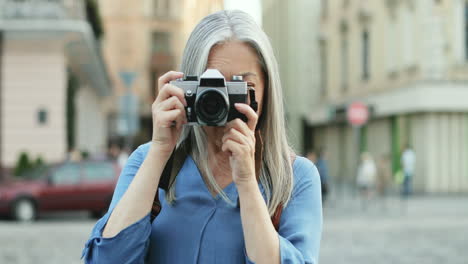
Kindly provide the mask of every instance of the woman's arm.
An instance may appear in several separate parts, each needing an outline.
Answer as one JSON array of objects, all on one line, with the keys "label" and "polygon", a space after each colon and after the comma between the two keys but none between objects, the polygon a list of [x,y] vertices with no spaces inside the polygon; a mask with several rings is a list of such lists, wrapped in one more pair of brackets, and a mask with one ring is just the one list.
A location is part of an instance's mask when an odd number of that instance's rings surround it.
[{"label": "woman's arm", "polygon": [[145,159],[125,193],[115,207],[112,212],[102,234],[103,238],[113,237],[127,227],[146,216],[150,211],[153,203],[160,177],[169,157],[169,156],[160,150],[156,144],[152,143]]},{"label": "woman's arm", "polygon": [[323,221],[322,216],[321,190],[320,177],[318,171],[310,161],[302,157],[297,157],[293,167],[294,179],[294,187],[291,199],[287,206],[283,209],[278,234],[274,228],[267,212],[267,208],[264,199],[257,196],[261,196],[258,186],[238,186],[242,222],[248,258],[248,263],[307,263],[311,264],[318,262],[320,244]]},{"label": "woman's arm", "polygon": [[103,230],[107,223],[111,214],[131,184],[137,173],[141,167],[149,151],[150,143],[138,147],[130,156],[123,168],[116,186],[108,212],[96,223],[87,242],[83,250],[82,257],[85,263],[143,263],[149,243],[149,238],[151,231],[150,216],[148,214],[119,232],[114,236],[110,238],[105,238],[102,236]]},{"label": "woman's arm", "polygon": [[280,263],[280,248],[278,235],[273,225],[264,199],[259,189],[257,181],[250,182],[247,182],[237,185],[239,196],[241,218],[246,249],[248,258],[255,263],[261,264],[266,263],[273,264]]},{"label": "woman's arm", "polygon": [[182,89],[169,84],[169,82],[183,76],[183,73],[171,71],[161,76],[158,80],[159,93],[152,106],[153,126],[152,144],[145,160],[138,171],[124,195],[114,209],[106,226],[103,232],[103,237],[113,237],[121,231],[150,212],[154,199],[161,174],[172,152],[181,133],[182,125],[187,122],[184,108],[187,104]]},{"label": "woman's arm", "polygon": [[297,158],[293,167],[294,179],[294,189],[290,201],[283,211],[278,235],[270,219],[266,204],[258,186],[255,175],[255,140],[254,131],[258,118],[257,114],[247,104],[235,104],[237,110],[247,116],[249,122],[245,123],[237,119],[232,121],[227,125],[225,134],[222,141],[223,143],[222,150],[231,152],[230,163],[234,181],[237,187],[239,195],[241,217],[248,262],[263,263],[317,263],[322,225],[321,187],[319,175],[314,165],[305,158]]},{"label": "woman's arm", "polygon": [[255,174],[255,128],[258,120],[258,116],[252,108],[245,104],[236,104],[235,106],[238,111],[246,116],[248,120],[246,123],[237,118],[227,124],[225,134],[222,140],[223,143],[222,150],[231,152],[230,160],[230,164],[232,171],[233,180],[236,184],[239,193],[240,211],[245,243],[248,257],[257,263],[279,263],[280,259],[279,244],[279,240],[275,229],[271,221],[265,202],[258,186]]}]

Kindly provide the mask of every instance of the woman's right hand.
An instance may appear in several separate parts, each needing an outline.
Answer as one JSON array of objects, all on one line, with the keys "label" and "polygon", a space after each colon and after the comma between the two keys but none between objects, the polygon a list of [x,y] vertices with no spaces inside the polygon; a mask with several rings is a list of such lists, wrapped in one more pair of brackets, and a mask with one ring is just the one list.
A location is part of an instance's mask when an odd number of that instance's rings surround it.
[{"label": "woman's right hand", "polygon": [[153,145],[163,152],[162,154],[170,155],[175,147],[182,130],[183,125],[187,123],[185,108],[187,103],[182,89],[172,85],[169,82],[183,77],[183,73],[179,72],[171,71],[163,75],[158,80],[158,89],[159,93],[152,106],[153,131],[152,140]]}]

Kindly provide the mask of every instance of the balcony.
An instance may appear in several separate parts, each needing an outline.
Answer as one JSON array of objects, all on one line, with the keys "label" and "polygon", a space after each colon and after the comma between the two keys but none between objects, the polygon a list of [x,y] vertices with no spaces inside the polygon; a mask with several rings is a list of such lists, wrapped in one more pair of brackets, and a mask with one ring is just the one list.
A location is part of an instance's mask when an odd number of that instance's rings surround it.
[{"label": "balcony", "polygon": [[85,20],[86,18],[84,3],[82,0],[4,0],[0,2],[0,20],[30,19],[49,19],[53,20],[62,19],[66,19]]},{"label": "balcony", "polygon": [[69,63],[69,67],[76,72],[78,76],[82,76],[86,82],[96,89],[99,94],[103,96],[109,95],[111,91],[111,86],[106,67],[101,55],[99,43],[88,20],[87,9],[89,2],[85,0],[0,0],[0,28],[6,40],[26,43],[36,40],[47,41],[55,43],[63,43],[63,49]]}]

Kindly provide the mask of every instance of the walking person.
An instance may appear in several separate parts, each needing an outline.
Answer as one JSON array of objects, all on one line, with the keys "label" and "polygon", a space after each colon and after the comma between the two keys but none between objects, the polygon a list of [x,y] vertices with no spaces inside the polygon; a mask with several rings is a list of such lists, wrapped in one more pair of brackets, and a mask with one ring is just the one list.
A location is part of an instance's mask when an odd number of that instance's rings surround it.
[{"label": "walking person", "polygon": [[[119,178],[109,210],[95,225],[83,251],[84,263],[207,263],[317,263],[322,226],[322,211],[319,174],[313,163],[303,157],[296,157],[287,142],[281,84],[277,64],[267,36],[248,14],[240,11],[220,11],[206,17],[196,26],[186,45],[181,65],[182,72],[169,72],[160,77],[158,83],[158,95],[152,106],[153,128],[152,140],[138,147],[130,156]],[[237,103],[229,109],[243,115],[246,119],[237,118],[221,126],[195,125],[186,125],[188,113],[186,96],[195,96],[192,92],[184,94],[184,90],[169,83],[184,76],[199,76],[208,69],[216,69],[228,80],[240,81],[240,75],[250,88],[249,93],[255,93],[249,104]],[[223,101],[208,101],[206,105],[201,105],[203,113],[211,115],[224,105]],[[208,78],[206,82],[212,85],[217,79]],[[258,109],[252,102],[258,102]]]},{"label": "walking person", "polygon": [[377,169],[373,158],[371,154],[367,152],[361,153],[361,160],[360,164],[358,168],[358,172],[356,182],[360,195],[361,207],[363,210],[367,210],[368,205],[375,194],[376,181],[377,175]]},{"label": "walking person", "polygon": [[330,190],[329,181],[329,177],[328,166],[325,154],[325,149],[320,149],[317,156],[317,160],[315,164],[319,172],[320,176],[322,191],[322,200],[324,203],[329,195]]},{"label": "walking person", "polygon": [[385,154],[381,155],[378,161],[377,168],[377,193],[379,196],[381,200],[382,210],[386,210],[388,205],[387,204],[387,200],[388,190],[391,184],[392,180],[391,165],[390,158],[388,154]]},{"label": "walking person", "polygon": [[410,196],[412,193],[412,183],[414,175],[416,159],[416,157],[415,153],[409,144],[407,144],[402,154],[401,158],[401,162],[403,173],[403,180],[401,188],[401,193],[402,199],[407,200]]}]

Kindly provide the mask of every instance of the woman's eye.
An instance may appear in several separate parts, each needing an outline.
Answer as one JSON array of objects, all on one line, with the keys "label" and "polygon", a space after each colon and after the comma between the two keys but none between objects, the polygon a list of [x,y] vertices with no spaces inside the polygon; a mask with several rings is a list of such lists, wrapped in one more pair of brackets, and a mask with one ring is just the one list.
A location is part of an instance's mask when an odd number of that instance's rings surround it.
[{"label": "woman's eye", "polygon": [[253,87],[255,87],[255,83],[251,82],[247,82],[247,85]]}]

